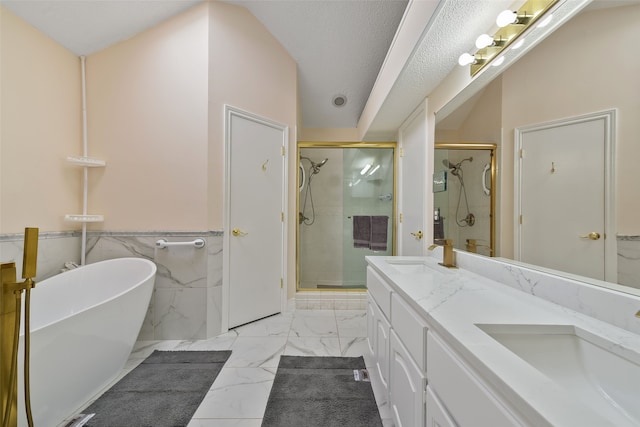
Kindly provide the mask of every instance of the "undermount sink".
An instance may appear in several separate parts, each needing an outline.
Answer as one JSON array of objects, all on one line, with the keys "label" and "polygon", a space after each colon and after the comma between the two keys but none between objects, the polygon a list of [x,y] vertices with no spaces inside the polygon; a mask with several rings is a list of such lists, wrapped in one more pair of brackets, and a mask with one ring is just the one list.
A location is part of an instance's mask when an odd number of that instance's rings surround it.
[{"label": "undermount sink", "polygon": [[564,389],[572,396],[586,403],[590,408],[603,415],[617,425],[640,425],[640,357],[635,353],[623,354],[615,344],[572,325],[518,325],[496,324],[475,324],[481,330]]},{"label": "undermount sink", "polygon": [[445,274],[455,271],[440,265],[435,261],[428,259],[418,259],[412,260],[388,258],[384,261],[399,272],[405,274],[419,274],[427,272],[430,273],[437,272]]}]

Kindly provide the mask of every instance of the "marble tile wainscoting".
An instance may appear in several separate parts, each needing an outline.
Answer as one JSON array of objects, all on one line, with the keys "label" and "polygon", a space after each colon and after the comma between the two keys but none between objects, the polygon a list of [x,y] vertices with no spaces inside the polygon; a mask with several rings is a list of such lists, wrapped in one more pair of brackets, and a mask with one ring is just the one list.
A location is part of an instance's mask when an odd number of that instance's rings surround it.
[{"label": "marble tile wainscoting", "polygon": [[617,235],[617,259],[618,283],[624,285],[640,289],[640,235]]},{"label": "marble tile wainscoting", "polygon": [[[77,231],[70,231],[66,232],[39,232],[37,270],[36,283],[60,273],[67,262],[80,263],[81,239],[81,233]],[[18,233],[14,234],[0,234],[0,262],[4,263],[11,262],[15,262],[18,276],[20,278],[22,274],[22,270],[24,239],[24,233]]]},{"label": "marble tile wainscoting", "polygon": [[[204,339],[219,335],[221,331],[222,271],[222,255],[223,235],[222,231],[205,231],[201,232],[88,232],[86,260],[87,264],[109,259],[125,257],[141,257],[154,261],[158,268],[153,296],[138,340]],[[181,242],[190,241],[202,237],[206,242],[205,247],[200,249],[192,246],[175,246],[162,249],[156,248],[156,241],[161,238],[171,242]]]}]

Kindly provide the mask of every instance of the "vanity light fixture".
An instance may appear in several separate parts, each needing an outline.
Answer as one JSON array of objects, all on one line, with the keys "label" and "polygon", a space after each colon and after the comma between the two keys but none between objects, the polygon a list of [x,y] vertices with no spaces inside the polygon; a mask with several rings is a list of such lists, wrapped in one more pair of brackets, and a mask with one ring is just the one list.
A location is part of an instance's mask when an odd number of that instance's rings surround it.
[{"label": "vanity light fixture", "polygon": [[505,58],[504,56],[500,56],[502,57],[498,58],[492,62],[492,66],[500,66],[504,62]]},{"label": "vanity light fixture", "polygon": [[539,28],[543,28],[547,26],[552,20],[553,19],[553,15],[549,15],[536,26]]},{"label": "vanity light fixture", "polygon": [[371,170],[368,174],[368,176],[374,175],[373,174],[380,168],[380,164],[377,165],[372,169]]},{"label": "vanity light fixture", "polygon": [[518,41],[519,42],[514,43],[511,47],[512,50],[516,50],[520,48],[524,45],[525,39],[523,38]]},{"label": "vanity light fixture", "polygon": [[372,165],[367,163],[362,169],[359,174],[364,176],[369,170],[372,166]]},{"label": "vanity light fixture", "polygon": [[463,66],[468,65],[477,65],[484,64],[486,61],[482,58],[475,55],[472,55],[468,53],[464,53],[459,57],[458,61],[459,65]]},{"label": "vanity light fixture", "polygon": [[499,47],[505,45],[507,41],[501,37],[499,39],[495,39],[491,36],[487,34],[481,34],[476,40],[475,44],[478,49],[482,49],[491,46]]},{"label": "vanity light fixture", "polygon": [[501,28],[505,27],[509,25],[527,25],[531,20],[532,16],[527,14],[525,11],[523,15],[518,15],[518,11],[505,10],[499,14],[496,20],[496,25]]},{"label": "vanity light fixture", "polygon": [[551,19],[542,17],[560,0],[526,0],[517,11],[505,10],[499,14],[496,23],[500,29],[492,35],[488,34],[481,34],[476,41],[477,50],[475,54],[463,53],[459,58],[458,63],[462,66],[470,65],[470,73],[472,77],[499,56],[501,52],[511,46],[516,49],[522,45],[519,37],[525,33],[533,24],[547,25]]}]

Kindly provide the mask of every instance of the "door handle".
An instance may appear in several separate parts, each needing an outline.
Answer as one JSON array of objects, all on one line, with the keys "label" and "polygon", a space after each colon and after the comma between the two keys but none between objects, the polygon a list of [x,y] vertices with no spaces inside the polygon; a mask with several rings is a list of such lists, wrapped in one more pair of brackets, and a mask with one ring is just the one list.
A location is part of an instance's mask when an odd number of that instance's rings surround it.
[{"label": "door handle", "polygon": [[598,232],[591,232],[587,235],[578,237],[593,240],[599,240],[601,236]]},{"label": "door handle", "polygon": [[421,240],[423,236],[423,232],[421,230],[417,232],[411,232],[410,234],[415,237],[419,240]]},{"label": "door handle", "polygon": [[232,231],[232,235],[237,237],[240,236],[244,236],[248,234],[249,233],[245,232],[242,231],[238,228],[234,228]]}]

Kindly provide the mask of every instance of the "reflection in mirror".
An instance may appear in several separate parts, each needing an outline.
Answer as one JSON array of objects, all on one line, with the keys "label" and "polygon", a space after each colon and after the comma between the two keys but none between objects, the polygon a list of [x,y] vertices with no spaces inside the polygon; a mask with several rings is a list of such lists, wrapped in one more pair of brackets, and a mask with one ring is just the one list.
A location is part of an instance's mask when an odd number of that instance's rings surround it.
[{"label": "reflection in mirror", "polygon": [[459,144],[436,144],[434,159],[434,240],[437,244],[443,239],[452,239],[454,248],[493,257],[495,240],[495,200],[493,192],[495,181],[495,144],[487,144],[458,143]]},{"label": "reflection in mirror", "polygon": [[[476,95],[446,117],[436,116],[436,142],[445,142],[467,140],[496,142],[499,148],[498,169],[500,173],[497,185],[499,200],[496,249],[494,256],[515,259],[514,231],[519,220],[514,201],[514,168],[516,157],[514,150],[514,135],[517,129],[612,110],[616,110],[613,169],[612,173],[615,184],[615,199],[612,208],[605,214],[614,221],[615,235],[606,235],[605,239],[616,239],[613,257],[616,281],[627,291],[640,296],[640,217],[637,213],[640,209],[640,170],[637,166],[637,160],[640,156],[640,146],[637,142],[640,134],[640,78],[640,56],[627,54],[636,50],[640,34],[640,1],[595,1],[532,49],[491,82],[476,91]],[[569,164],[574,168],[580,168],[580,149]],[[592,283],[607,286],[606,282],[584,279]],[[568,190],[566,197],[570,198],[572,193]],[[611,286],[618,290],[621,286]]]}]

